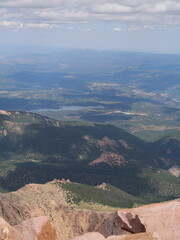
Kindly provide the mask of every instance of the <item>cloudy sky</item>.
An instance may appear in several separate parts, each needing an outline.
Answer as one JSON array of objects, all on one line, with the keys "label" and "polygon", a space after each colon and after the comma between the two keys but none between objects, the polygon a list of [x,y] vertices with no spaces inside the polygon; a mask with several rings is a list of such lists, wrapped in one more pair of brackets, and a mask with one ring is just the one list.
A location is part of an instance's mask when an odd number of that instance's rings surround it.
[{"label": "cloudy sky", "polygon": [[66,48],[81,48],[104,49],[111,49],[135,51],[160,52],[167,53],[180,53],[180,0],[87,0],[0,0],[0,42],[1,46],[5,45],[14,46],[18,45],[29,46],[44,46]]}]

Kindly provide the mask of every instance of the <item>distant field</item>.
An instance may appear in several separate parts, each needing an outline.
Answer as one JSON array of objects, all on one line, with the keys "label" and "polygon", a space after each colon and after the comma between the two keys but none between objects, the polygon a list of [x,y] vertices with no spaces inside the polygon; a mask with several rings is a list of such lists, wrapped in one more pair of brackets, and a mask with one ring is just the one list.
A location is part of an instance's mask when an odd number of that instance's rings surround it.
[{"label": "distant field", "polygon": [[21,53],[10,56],[1,56],[0,69],[0,109],[11,110],[23,110],[30,111],[35,110],[44,115],[63,121],[71,121],[109,123],[114,124],[132,133],[136,134],[144,139],[143,135],[147,133],[146,137],[150,141],[157,140],[161,130],[166,131],[176,129],[180,129],[179,122],[180,116],[179,103],[180,87],[179,83],[180,75],[179,70],[180,64],[180,55],[168,55],[105,51],[77,50],[60,51],[55,53],[37,54]]},{"label": "distant field", "polygon": [[170,136],[175,138],[176,140],[177,138],[180,142],[180,131],[178,130],[172,130],[174,129],[170,130],[158,131],[153,130],[145,131],[141,131],[133,133],[133,135],[134,135],[140,138],[145,141],[152,142],[154,142],[160,140],[162,138]]}]

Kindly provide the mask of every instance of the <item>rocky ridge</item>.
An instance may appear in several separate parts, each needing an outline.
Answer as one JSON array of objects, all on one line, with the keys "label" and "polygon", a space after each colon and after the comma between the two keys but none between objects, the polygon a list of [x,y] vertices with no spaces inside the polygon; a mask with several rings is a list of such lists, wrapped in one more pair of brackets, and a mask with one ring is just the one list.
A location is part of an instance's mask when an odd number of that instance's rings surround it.
[{"label": "rocky ridge", "polygon": [[[15,234],[20,234],[18,240],[33,240],[38,236],[37,240],[73,240],[71,239],[80,240],[99,239],[117,240],[121,239],[126,240],[138,240],[142,239],[151,240],[177,240],[180,236],[179,224],[180,220],[180,203],[178,200],[165,203],[153,204],[131,209],[114,209],[114,211],[109,212],[99,212],[92,210],[82,209],[74,203],[67,201],[68,194],[56,183],[61,180],[57,180],[44,184],[30,184],[22,188],[15,192],[2,194],[0,196],[1,203],[0,208],[0,214],[5,220],[0,221],[0,225],[4,225],[7,221],[8,228],[13,229],[9,224],[13,225]],[[97,238],[94,238],[92,234],[96,234]],[[12,239],[16,240],[14,234]],[[56,232],[52,229],[56,228]]]}]

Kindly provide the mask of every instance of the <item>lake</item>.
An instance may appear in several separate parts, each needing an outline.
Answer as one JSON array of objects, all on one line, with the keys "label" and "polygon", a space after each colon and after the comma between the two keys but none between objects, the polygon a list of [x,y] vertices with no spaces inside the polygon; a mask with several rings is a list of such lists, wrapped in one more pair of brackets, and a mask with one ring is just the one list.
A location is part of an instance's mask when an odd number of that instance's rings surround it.
[{"label": "lake", "polygon": [[83,106],[63,106],[60,108],[55,109],[53,108],[45,108],[34,110],[30,110],[33,112],[45,112],[54,111],[52,112],[56,111],[54,112],[63,111],[74,111],[83,110],[90,109],[103,108],[100,106],[96,106],[98,107],[92,106],[85,106],[87,107]]}]

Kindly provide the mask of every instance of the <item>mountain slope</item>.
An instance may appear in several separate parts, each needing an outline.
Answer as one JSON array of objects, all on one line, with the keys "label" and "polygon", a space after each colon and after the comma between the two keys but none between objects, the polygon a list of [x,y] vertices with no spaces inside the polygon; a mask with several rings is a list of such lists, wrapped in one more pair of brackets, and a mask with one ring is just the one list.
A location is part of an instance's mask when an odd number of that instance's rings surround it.
[{"label": "mountain slope", "polygon": [[[2,111],[0,115],[1,126],[0,129],[0,161],[1,159],[0,184],[2,188],[9,190],[14,190],[27,184],[32,182],[39,183],[44,183],[55,178],[60,179],[65,178],[73,181],[90,185],[98,185],[104,182],[108,183],[136,197],[142,197],[147,200],[152,201],[158,201],[171,199],[180,197],[180,179],[172,176],[166,169],[174,165],[179,165],[177,157],[172,154],[167,156],[160,152],[161,142],[154,144],[146,143],[141,140],[122,130],[111,125],[95,124],[65,123],[58,121],[32,113],[20,112],[8,112]],[[178,154],[177,142],[174,142]],[[171,191],[166,191],[171,185],[172,187]],[[164,167],[164,172],[158,169]]]},{"label": "mountain slope", "polygon": [[45,162],[64,163],[66,164],[70,162],[73,163],[82,161],[93,164],[97,164],[99,161],[92,162],[100,157],[101,157],[101,163],[105,162],[109,165],[117,165],[122,166],[135,165],[139,167],[147,165],[152,166],[158,166],[158,157],[155,152],[149,149],[149,145],[139,139],[124,131],[111,125],[95,124],[85,125],[73,123],[64,123],[35,114],[22,112],[6,112],[6,114],[0,114],[1,127],[0,128],[0,155],[2,159],[18,159],[22,162],[26,161],[30,161],[34,159]]}]

